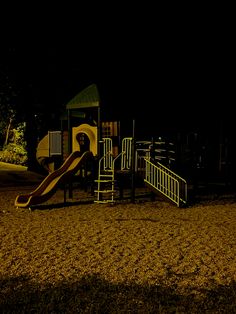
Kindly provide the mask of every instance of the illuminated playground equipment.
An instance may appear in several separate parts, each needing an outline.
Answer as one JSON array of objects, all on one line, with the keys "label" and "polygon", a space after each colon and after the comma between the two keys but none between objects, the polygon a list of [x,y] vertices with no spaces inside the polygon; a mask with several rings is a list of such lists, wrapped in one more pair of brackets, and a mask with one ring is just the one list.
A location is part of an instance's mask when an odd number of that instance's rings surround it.
[{"label": "illuminated playground equipment", "polygon": [[145,158],[145,175],[144,182],[151,187],[156,191],[160,192],[173,202],[179,207],[187,204],[187,184],[186,180],[181,177],[160,163],[161,162],[154,163],[149,159]]},{"label": "illuminated playground equipment", "polygon": [[[112,148],[112,142],[111,138],[104,138],[103,141],[103,157],[99,159],[98,170],[98,179],[94,181],[97,182],[97,188],[94,192],[97,197],[98,198],[94,201],[98,203],[103,203],[114,202],[114,198],[115,188],[114,190],[115,183],[113,159]],[[103,198],[104,195],[106,195],[106,199]]]},{"label": "illuminated playground equipment", "polygon": [[[95,203],[115,203],[116,188],[115,190],[116,176],[117,172],[122,173],[132,173],[132,159],[135,163],[134,171],[142,177],[146,185],[156,193],[160,193],[177,205],[178,207],[187,205],[187,182],[181,177],[155,159],[159,159],[161,157],[155,156],[158,158],[151,158],[151,150],[150,143],[152,142],[138,142],[138,147],[135,151],[135,157],[132,156],[132,150],[133,138],[129,137],[122,140],[122,152],[115,157],[113,157],[112,151],[112,141],[108,138],[103,138],[103,151],[104,153],[102,157],[99,161],[98,174],[98,179],[94,181],[97,183],[97,188],[95,191],[96,198]],[[144,146],[140,147],[140,143]],[[146,147],[148,143],[149,148]]]},{"label": "illuminated playground equipment", "polygon": [[55,165],[54,167],[55,159],[56,157],[61,156],[62,152],[62,138],[61,140],[62,132],[60,131],[48,131],[48,133],[42,138],[38,144],[36,151],[36,158],[39,164],[49,172],[51,172],[55,170]]},{"label": "illuminated playground equipment", "polygon": [[[98,143],[100,138],[100,127],[101,123],[100,118],[100,98],[96,84],[92,84],[79,93],[66,104],[65,109],[60,116],[61,124],[61,130],[59,131],[48,132],[42,140],[38,144],[36,157],[39,163],[49,172],[54,171],[55,169],[55,162],[58,165],[63,163],[72,152],[79,151],[81,152],[86,150],[92,152],[95,158],[99,153],[99,147]],[[84,139],[84,145],[82,145],[82,136]]]},{"label": "illuminated playground equipment", "polygon": [[[154,150],[156,154],[153,161],[151,157],[151,141],[137,141],[136,146],[134,159],[135,167],[135,173],[138,173],[143,179],[146,185],[151,188],[154,192],[158,192],[164,195],[178,206],[186,205],[187,201],[187,182],[182,178],[160,162],[163,158],[160,154],[160,148]],[[116,176],[118,172],[131,174],[132,158],[132,137],[127,137],[122,139],[120,154],[114,154],[114,149],[112,139],[108,137],[102,139],[101,143],[102,147],[102,156],[98,161],[98,175],[95,181],[97,188],[95,189],[96,203],[114,203],[117,192],[116,184],[117,178]],[[88,143],[85,149],[92,152],[93,156],[97,156],[98,150],[98,143],[97,138],[98,134],[97,127],[86,124],[81,124],[80,126],[72,128],[72,151],[84,151],[78,138],[81,134],[86,136]],[[63,140],[63,133],[55,131],[47,134],[40,143],[37,153],[41,151],[42,155],[47,157],[58,156],[61,152],[60,148]],[[163,148],[161,152],[165,150]]]},{"label": "illuminated playground equipment", "polygon": [[72,128],[72,151],[79,151],[83,150],[81,146],[81,144],[79,140],[79,135],[81,134],[85,134],[87,138],[88,142],[88,146],[86,150],[88,150],[92,152],[94,156],[97,156],[98,152],[98,139],[97,141],[98,135],[98,131],[96,126],[91,126],[87,124],[81,124],[80,126]]},{"label": "illuminated playground equipment", "polygon": [[[160,193],[177,205],[179,207],[187,204],[187,182],[181,177],[155,159],[159,160],[158,156],[152,160],[151,155],[151,151],[150,142],[137,142],[137,146],[135,150],[135,155],[133,159],[132,151],[133,137],[127,137],[122,139],[121,151],[118,155],[114,155],[113,151],[112,138],[103,138],[101,142],[103,155],[98,161],[98,175],[95,181],[97,185],[95,192],[96,199],[93,202],[100,203],[114,203],[116,198],[117,191],[117,187],[116,183],[117,179],[117,174],[126,174],[131,175],[132,171],[132,163],[134,160],[135,164],[134,171],[142,177],[147,187],[151,188],[155,192]],[[89,141],[89,146],[85,147],[85,151],[90,150],[93,155],[97,153],[97,128],[85,124],[83,124],[78,127],[73,128],[72,135],[72,143],[73,151],[77,152],[81,151],[81,144],[78,139],[80,134],[86,135]]]},{"label": "illuminated playground equipment", "polygon": [[132,156],[131,152],[132,146],[132,137],[123,138],[122,143],[122,149],[121,153],[114,157],[112,147],[112,140],[109,138],[103,138],[103,156],[100,158],[98,168],[98,179],[94,181],[97,183],[97,188],[95,191],[96,198],[95,203],[114,203],[116,190],[115,189],[115,184],[116,180],[115,175],[118,168],[117,164],[120,159],[120,165],[119,167],[121,171],[131,171],[131,164]]},{"label": "illuminated playground equipment", "polygon": [[[60,159],[65,160],[68,156],[68,132],[58,131],[49,131],[47,135],[45,135],[38,145],[36,153],[36,157],[40,165],[42,165],[49,173],[55,170],[54,162],[56,157],[63,157]],[[87,151],[91,151],[95,157],[98,153],[98,132],[96,126],[91,126],[88,124],[81,124],[80,126],[72,128],[72,152],[79,151],[83,151],[82,147],[80,142],[79,144],[79,136],[82,134],[86,136],[87,144]]]},{"label": "illuminated playground equipment", "polygon": [[120,128],[118,121],[100,121],[100,100],[96,85],[92,84],[73,98],[66,106],[66,110],[61,117],[61,131],[49,131],[39,143],[37,149],[37,160],[49,173],[55,171],[58,165],[66,160],[71,153],[78,152],[82,153],[90,152],[94,159],[90,164],[91,168],[88,172],[84,170],[85,165],[81,165],[81,170],[75,176],[79,176],[83,173],[91,174],[94,181],[97,186],[95,190],[95,202],[100,203],[114,203],[118,185],[121,193],[123,183],[126,182],[124,178],[131,178],[132,195],[134,190],[134,180],[136,174],[144,181],[148,188],[162,194],[179,206],[187,203],[187,184],[185,180],[169,169],[174,158],[174,150],[173,145],[158,141],[137,141],[132,137],[126,137],[121,140],[121,151],[119,154]]},{"label": "illuminated playground equipment", "polygon": [[31,192],[26,194],[18,194],[15,200],[15,205],[17,208],[20,207],[29,208],[33,205],[37,205],[43,203],[53,196],[61,183],[65,183],[72,178],[86,161],[91,159],[92,155],[92,152],[86,151],[81,155],[79,151],[72,152],[65,161],[61,167],[50,173],[49,173],[37,188]]}]

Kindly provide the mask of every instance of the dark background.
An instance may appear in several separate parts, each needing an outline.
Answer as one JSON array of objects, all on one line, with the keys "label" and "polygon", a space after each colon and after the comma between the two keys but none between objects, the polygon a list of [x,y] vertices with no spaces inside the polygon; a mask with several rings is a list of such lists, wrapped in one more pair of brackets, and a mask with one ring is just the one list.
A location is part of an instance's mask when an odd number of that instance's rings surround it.
[{"label": "dark background", "polygon": [[164,7],[159,5],[118,3],[106,4],[86,2],[84,6],[77,4],[73,8],[68,4],[47,6],[42,3],[24,9],[21,4],[2,11],[0,61],[1,69],[14,80],[16,86],[20,91],[20,96],[17,101],[22,110],[22,115],[26,114],[28,129],[28,146],[34,147],[36,139],[30,143],[33,132],[38,133],[38,138],[42,137],[43,133],[60,127],[60,112],[73,97],[91,84],[97,85],[101,100],[101,120],[119,120],[121,124],[122,136],[132,136],[132,123],[135,118],[137,139],[156,138],[160,136],[175,141],[179,157],[179,167],[184,177],[196,169],[201,177],[203,168],[207,177],[219,176],[226,182],[233,182],[236,171],[235,100],[235,57],[233,8],[214,4],[205,5],[168,4]]},{"label": "dark background", "polygon": [[224,12],[215,11],[211,8],[186,8],[183,12],[180,7],[169,10],[151,7],[136,7],[128,8],[123,6],[107,8],[107,14],[99,7],[78,8],[73,15],[73,8],[59,15],[57,10],[40,9],[16,19],[16,12],[4,26],[1,54],[1,63],[15,78],[18,85],[24,85],[24,100],[37,107],[39,112],[56,112],[84,88],[93,83],[97,84],[101,99],[102,117],[105,119],[122,120],[124,125],[132,126],[132,120],[136,119],[137,129],[142,129],[143,134],[158,134],[164,132],[172,132],[213,128],[223,125],[228,128],[233,123],[232,112],[232,104],[234,104],[234,47],[231,35],[232,31],[231,21]]}]

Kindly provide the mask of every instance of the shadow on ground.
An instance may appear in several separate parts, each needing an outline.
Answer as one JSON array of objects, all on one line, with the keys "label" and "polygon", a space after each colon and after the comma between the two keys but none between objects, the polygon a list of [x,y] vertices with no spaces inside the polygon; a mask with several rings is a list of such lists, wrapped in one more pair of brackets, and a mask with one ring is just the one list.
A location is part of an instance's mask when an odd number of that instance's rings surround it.
[{"label": "shadow on ground", "polygon": [[191,292],[191,286],[187,295],[181,295],[177,293],[174,288],[168,288],[161,286],[146,286],[134,284],[113,284],[95,275],[84,276],[79,282],[71,282],[65,281],[55,285],[41,285],[32,283],[31,279],[26,277],[14,277],[2,278],[0,281],[0,309],[1,313],[84,313],[192,313],[236,313],[236,301],[235,296],[236,286],[235,282],[228,286],[217,286],[212,290],[202,290],[204,297],[197,299]]},{"label": "shadow on ground", "polygon": [[29,208],[33,211],[36,210],[51,210],[58,209],[66,207],[76,206],[88,204],[93,204],[94,202],[94,200],[92,199],[82,199],[79,201],[68,201],[56,203],[48,204],[43,204],[33,205]]},{"label": "shadow on ground", "polygon": [[5,170],[7,171],[0,170],[0,188],[3,187],[3,188],[8,187],[18,187],[36,185],[42,182],[42,181],[45,177],[45,175],[44,175],[29,171],[17,171]]}]

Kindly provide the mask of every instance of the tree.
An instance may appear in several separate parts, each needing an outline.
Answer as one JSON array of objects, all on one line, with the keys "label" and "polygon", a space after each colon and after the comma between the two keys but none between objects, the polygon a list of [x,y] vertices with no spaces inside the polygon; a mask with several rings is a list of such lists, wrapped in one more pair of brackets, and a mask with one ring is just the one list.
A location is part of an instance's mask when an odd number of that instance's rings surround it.
[{"label": "tree", "polygon": [[0,113],[1,111],[0,118],[0,146],[3,146],[8,144],[10,136],[12,131],[15,126],[15,122],[16,110],[15,104],[16,90],[14,87],[13,81],[11,79],[4,71],[0,71]]}]

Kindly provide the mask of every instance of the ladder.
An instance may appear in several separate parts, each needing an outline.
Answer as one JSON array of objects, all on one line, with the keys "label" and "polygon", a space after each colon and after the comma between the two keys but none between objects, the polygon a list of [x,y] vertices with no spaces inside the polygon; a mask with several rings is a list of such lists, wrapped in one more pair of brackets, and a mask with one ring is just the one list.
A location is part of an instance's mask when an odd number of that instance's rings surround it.
[{"label": "ladder", "polygon": [[98,179],[94,181],[97,183],[97,189],[94,191],[96,196],[97,196],[95,201],[93,202],[98,203],[114,203],[115,186],[114,169],[106,170],[101,170],[101,165],[100,165],[103,160],[105,156],[99,160],[99,162]]},{"label": "ladder", "polygon": [[96,198],[95,203],[115,203],[115,196],[116,192],[115,185],[116,182],[115,177],[115,164],[117,160],[121,157],[121,164],[120,166],[121,170],[126,170],[130,169],[131,165],[131,148],[132,138],[124,138],[122,141],[122,152],[114,158],[112,152],[112,138],[103,138],[103,157],[100,158],[98,168],[98,179],[94,181],[97,183],[97,189],[93,192],[95,192]]},{"label": "ladder", "polygon": [[114,201],[115,187],[115,179],[114,177],[115,175],[113,158],[112,149],[112,142],[111,138],[103,138],[103,149],[104,155],[100,158],[98,168],[98,179],[94,181],[97,183],[97,189],[93,192],[95,192],[96,198],[95,203],[113,203]]}]

